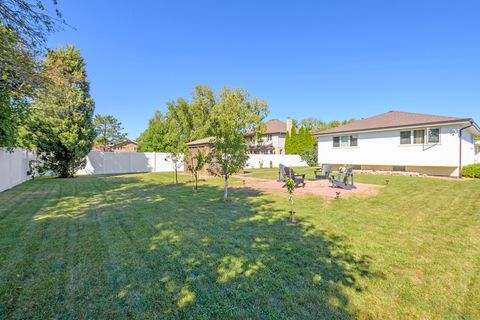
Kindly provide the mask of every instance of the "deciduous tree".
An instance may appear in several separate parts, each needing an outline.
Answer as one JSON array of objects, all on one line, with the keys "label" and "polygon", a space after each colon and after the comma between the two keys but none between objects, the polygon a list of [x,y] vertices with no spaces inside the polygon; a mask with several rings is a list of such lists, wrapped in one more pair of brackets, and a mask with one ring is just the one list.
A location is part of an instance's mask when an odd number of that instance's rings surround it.
[{"label": "deciduous tree", "polygon": [[157,152],[166,151],[167,147],[167,140],[166,136],[168,132],[169,126],[167,118],[161,111],[157,110],[154,116],[149,121],[147,129],[141,133],[140,137],[137,139],[139,152]]},{"label": "deciduous tree", "polygon": [[17,146],[25,146],[19,139],[19,132],[29,114],[29,105],[36,91],[41,87],[45,86],[43,77],[39,71],[40,62],[39,55],[44,50],[48,34],[66,24],[62,19],[60,11],[56,8],[57,0],[50,1],[56,11],[55,16],[49,15],[42,0],[0,0],[0,146],[10,149]]},{"label": "deciduous tree", "polygon": [[242,89],[232,89],[228,87],[224,87],[219,94],[219,98],[212,110],[211,117],[211,123],[208,131],[213,140],[213,149],[209,155],[211,173],[224,177],[224,199],[228,199],[228,181],[230,176],[242,169],[245,165],[248,159],[248,148],[245,139],[245,133],[252,132],[257,139],[264,128],[263,120],[268,113],[268,105],[266,101],[255,98],[251,98],[248,92]]},{"label": "deciduous tree", "polygon": [[57,7],[57,0],[51,0],[51,3],[55,9],[55,16],[50,15],[46,8],[47,1],[37,0],[0,0],[0,24],[6,26],[21,38],[24,46],[32,51],[41,50],[46,42],[48,34],[52,33],[66,24],[62,17],[61,13]]},{"label": "deciduous tree", "polygon": [[19,132],[21,127],[24,123],[29,111],[30,102],[35,90],[38,86],[39,81],[35,80],[35,86],[32,78],[40,79],[32,74],[37,74],[37,67],[35,59],[22,45],[19,41],[18,36],[5,26],[0,25],[0,147],[5,147],[11,149],[21,144],[19,140]]},{"label": "deciduous tree", "polygon": [[196,192],[198,191],[198,175],[201,170],[202,170],[206,163],[207,157],[206,153],[201,149],[196,149],[193,154],[188,155],[189,159],[188,168],[194,178],[194,182],[193,191]]},{"label": "deciduous tree", "polygon": [[301,159],[306,162],[309,166],[317,166],[318,164],[318,143],[314,143],[312,147],[308,149],[307,149],[302,153],[300,155]]}]

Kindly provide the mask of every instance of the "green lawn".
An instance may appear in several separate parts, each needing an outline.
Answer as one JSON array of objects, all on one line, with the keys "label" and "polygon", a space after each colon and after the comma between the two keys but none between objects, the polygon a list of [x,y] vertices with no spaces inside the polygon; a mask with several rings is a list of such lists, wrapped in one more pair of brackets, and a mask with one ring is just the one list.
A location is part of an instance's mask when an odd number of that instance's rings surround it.
[{"label": "green lawn", "polygon": [[[172,174],[151,173],[113,176],[86,176],[68,180],[46,178],[28,182],[0,194],[0,318],[72,318],[81,319],[162,318],[304,318],[308,319],[333,318],[419,318],[424,319],[447,318],[479,319],[480,313],[480,181],[461,181],[425,178],[370,176],[357,176],[356,181],[384,184],[387,178],[391,182],[376,196],[325,201],[312,195],[296,198],[298,225],[288,224],[287,198],[248,189],[233,190],[231,202],[222,202],[221,179],[202,180],[199,193],[193,195],[190,184],[172,185]],[[276,169],[249,170],[248,176],[276,179]],[[181,180],[184,184],[190,178],[183,176]]]}]

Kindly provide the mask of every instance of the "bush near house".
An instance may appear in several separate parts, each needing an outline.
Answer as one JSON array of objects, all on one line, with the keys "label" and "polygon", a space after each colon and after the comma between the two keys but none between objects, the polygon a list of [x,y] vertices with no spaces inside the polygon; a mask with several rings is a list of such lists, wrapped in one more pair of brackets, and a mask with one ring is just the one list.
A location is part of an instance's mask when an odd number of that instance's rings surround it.
[{"label": "bush near house", "polygon": [[473,165],[468,165],[463,167],[462,170],[462,176],[466,177],[475,178],[480,178],[480,164],[471,164]]}]

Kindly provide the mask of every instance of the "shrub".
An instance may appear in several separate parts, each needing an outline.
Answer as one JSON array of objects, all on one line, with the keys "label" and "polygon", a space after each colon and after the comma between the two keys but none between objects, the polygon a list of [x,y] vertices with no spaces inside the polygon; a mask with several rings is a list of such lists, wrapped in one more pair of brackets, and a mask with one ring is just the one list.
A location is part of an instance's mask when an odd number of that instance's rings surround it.
[{"label": "shrub", "polygon": [[462,176],[466,177],[475,178],[480,178],[480,164],[471,164],[473,165],[469,165],[462,167]]},{"label": "shrub", "polygon": [[301,154],[300,153],[300,158],[308,164],[308,166],[312,167],[314,166],[318,166],[318,147],[316,143],[312,148],[308,150]]}]

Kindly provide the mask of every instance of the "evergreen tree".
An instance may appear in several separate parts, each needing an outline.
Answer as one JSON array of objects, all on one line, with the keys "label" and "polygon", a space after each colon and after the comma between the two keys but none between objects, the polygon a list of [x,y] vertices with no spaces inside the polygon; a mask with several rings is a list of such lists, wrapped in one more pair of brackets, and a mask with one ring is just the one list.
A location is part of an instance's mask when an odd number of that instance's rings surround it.
[{"label": "evergreen tree", "polygon": [[42,163],[45,169],[50,170],[62,178],[73,177],[74,173],[85,165],[85,157],[91,150],[95,136],[93,122],[94,102],[90,95],[85,66],[85,62],[80,53],[72,44],[66,47],[48,51],[43,67],[43,76],[48,79],[48,85],[38,93],[38,97],[34,105],[34,112],[30,124],[30,130]]},{"label": "evergreen tree", "polygon": [[304,151],[307,151],[311,149],[314,145],[316,140],[315,138],[311,136],[311,134],[310,130],[306,128],[304,133],[305,135],[305,146]]},{"label": "evergreen tree", "polygon": [[290,154],[290,132],[288,132],[286,133],[285,144],[284,151],[286,155]]},{"label": "evergreen tree", "polygon": [[290,137],[289,154],[296,154],[297,150],[297,142],[298,138],[296,130],[297,129],[293,126],[290,133]]},{"label": "evergreen tree", "polygon": [[306,147],[306,145],[308,142],[306,141],[305,132],[305,128],[302,126],[299,130],[298,134],[297,143],[297,154],[299,154],[303,153]]},{"label": "evergreen tree", "polygon": [[122,132],[123,128],[121,127],[121,123],[114,117],[110,115],[103,116],[97,114],[94,120],[94,124],[96,136],[94,143],[97,145],[102,145],[103,151],[109,151],[112,146],[126,140],[126,133]]},{"label": "evergreen tree", "polygon": [[297,133],[296,127],[292,127],[291,133],[287,133],[285,145],[285,154],[300,154],[304,153],[309,150],[314,146],[316,140],[310,135],[310,130],[302,126]]}]

